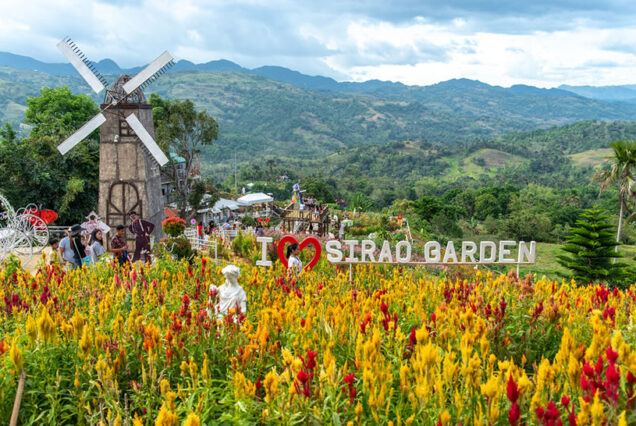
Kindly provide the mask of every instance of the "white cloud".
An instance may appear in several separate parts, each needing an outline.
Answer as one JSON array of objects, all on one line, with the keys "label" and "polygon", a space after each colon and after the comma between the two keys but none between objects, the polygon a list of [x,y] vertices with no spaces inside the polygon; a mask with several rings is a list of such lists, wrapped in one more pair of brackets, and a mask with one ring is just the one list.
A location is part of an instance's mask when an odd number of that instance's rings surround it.
[{"label": "white cloud", "polygon": [[499,2],[488,10],[476,7],[473,1],[449,1],[440,5],[425,1],[406,1],[393,4],[373,0],[366,3],[349,1],[325,2],[320,8],[313,2],[249,0],[236,2],[183,0],[105,1],[63,0],[32,0],[17,7],[9,2],[0,2],[0,49],[53,62],[65,61],[55,48],[56,41],[69,34],[94,61],[108,56],[124,67],[145,64],[167,48],[176,57],[198,62],[227,58],[249,68],[265,65],[280,65],[303,72],[359,81],[370,79],[391,80],[423,85],[463,77],[506,86],[520,83],[549,87],[565,83],[600,85],[636,83],[636,29],[631,24],[636,14],[636,3],[610,2],[602,6],[590,1],[575,2],[555,0],[539,5],[529,1]]}]

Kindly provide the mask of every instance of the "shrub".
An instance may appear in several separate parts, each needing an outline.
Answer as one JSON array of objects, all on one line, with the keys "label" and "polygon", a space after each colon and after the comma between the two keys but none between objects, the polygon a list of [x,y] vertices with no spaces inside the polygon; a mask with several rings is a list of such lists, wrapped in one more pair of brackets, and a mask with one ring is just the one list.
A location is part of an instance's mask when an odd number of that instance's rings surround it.
[{"label": "shrub", "polygon": [[185,220],[178,217],[171,217],[162,221],[162,228],[164,232],[168,235],[172,237],[176,237],[183,234],[184,230],[185,230],[186,226]]},{"label": "shrub", "polygon": [[241,223],[246,226],[255,226],[257,222],[256,219],[251,216],[247,215],[241,218]]},{"label": "shrub", "polygon": [[178,259],[189,259],[193,254],[190,242],[188,240],[185,236],[177,236],[168,239],[164,242],[167,252],[171,254]]}]

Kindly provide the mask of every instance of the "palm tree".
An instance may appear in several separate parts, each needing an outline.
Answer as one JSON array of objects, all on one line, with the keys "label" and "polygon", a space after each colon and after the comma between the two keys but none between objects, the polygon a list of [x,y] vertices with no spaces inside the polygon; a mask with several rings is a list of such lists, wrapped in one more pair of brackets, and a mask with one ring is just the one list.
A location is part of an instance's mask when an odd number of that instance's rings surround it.
[{"label": "palm tree", "polygon": [[[619,200],[620,204],[619,217],[616,241],[620,243],[620,237],[622,232],[623,218],[629,198],[631,197],[634,180],[632,174],[633,168],[636,167],[636,141],[616,141],[609,144],[613,151],[612,155],[605,158],[610,161],[610,168],[597,171],[593,180],[601,183],[599,195],[606,189],[618,182],[619,188]],[[618,251],[618,245],[615,250]]]}]

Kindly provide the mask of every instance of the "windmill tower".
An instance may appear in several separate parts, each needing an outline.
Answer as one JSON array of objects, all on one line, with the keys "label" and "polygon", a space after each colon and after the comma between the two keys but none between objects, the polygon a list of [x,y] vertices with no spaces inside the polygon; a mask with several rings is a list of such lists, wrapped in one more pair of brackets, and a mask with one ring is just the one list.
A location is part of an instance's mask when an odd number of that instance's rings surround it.
[{"label": "windmill tower", "polygon": [[[146,220],[155,224],[155,233],[161,233],[161,222],[164,217],[161,189],[160,167],[169,161],[154,140],[154,129],[151,105],[147,103],[142,89],[164,73],[173,63],[173,59],[167,51],[132,78],[127,75],[120,76],[110,89],[106,89],[106,80],[71,40],[67,38],[59,42],[57,46],[96,93],[106,90],[105,97],[99,113],[57,147],[63,155],[99,127],[100,129],[100,152],[98,213],[110,227],[129,224],[128,213],[133,210]],[[135,244],[129,243],[129,250]]]},{"label": "windmill tower", "polygon": [[[131,79],[128,75],[122,75],[116,81],[106,96],[101,108],[105,110],[106,122],[100,126],[99,214],[110,226],[121,224],[128,225],[128,213],[133,210],[146,220],[152,222],[158,230],[162,228],[160,224],[164,217],[161,193],[161,182],[159,165],[143,146],[137,134],[127,120],[133,113],[150,137],[154,139],[154,129],[151,105],[147,103],[144,94],[139,88],[127,96],[122,86]],[[106,107],[121,98],[116,109]]]}]

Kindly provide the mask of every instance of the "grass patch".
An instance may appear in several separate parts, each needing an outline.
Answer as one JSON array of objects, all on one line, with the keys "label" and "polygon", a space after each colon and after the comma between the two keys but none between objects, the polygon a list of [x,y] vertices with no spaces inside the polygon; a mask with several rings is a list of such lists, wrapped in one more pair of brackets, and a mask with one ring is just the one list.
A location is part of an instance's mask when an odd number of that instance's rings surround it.
[{"label": "grass patch", "polygon": [[580,167],[592,166],[594,167],[606,161],[606,157],[612,154],[612,148],[602,148],[600,149],[590,150],[570,155],[569,156],[575,166]]}]

